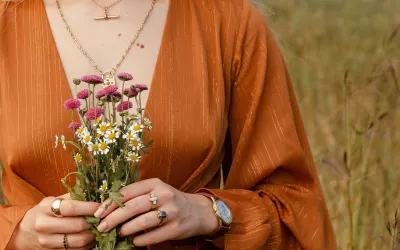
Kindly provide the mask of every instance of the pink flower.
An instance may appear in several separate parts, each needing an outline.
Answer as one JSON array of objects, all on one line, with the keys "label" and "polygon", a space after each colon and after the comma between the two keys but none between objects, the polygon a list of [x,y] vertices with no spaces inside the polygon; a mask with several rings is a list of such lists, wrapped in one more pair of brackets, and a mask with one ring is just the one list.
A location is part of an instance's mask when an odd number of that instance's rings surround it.
[{"label": "pink flower", "polygon": [[72,130],[77,130],[81,125],[81,124],[77,122],[73,122],[67,127]]},{"label": "pink flower", "polygon": [[110,86],[105,87],[102,91],[104,95],[108,96],[115,93],[118,89],[118,86],[114,85],[110,85]]},{"label": "pink flower", "polygon": [[117,97],[121,98],[122,96],[122,94],[118,91],[114,92],[112,95],[113,97]]},{"label": "pink flower", "polygon": [[120,80],[125,81],[129,81],[133,79],[133,76],[131,74],[124,72],[122,72],[117,75],[117,76]]},{"label": "pink flower", "polygon": [[77,97],[80,99],[86,99],[88,98],[90,94],[89,95],[89,90],[87,89],[83,89],[85,90],[82,90],[77,93]]},{"label": "pink flower", "polygon": [[101,108],[99,107],[93,107],[91,108],[86,112],[85,117],[89,120],[94,120],[102,115],[103,112]]},{"label": "pink flower", "polygon": [[65,109],[68,110],[75,109],[80,107],[81,103],[78,99],[70,99],[66,101],[65,100],[64,105]]},{"label": "pink flower", "polygon": [[81,79],[81,81],[91,84],[97,84],[102,83],[104,82],[102,78],[100,76],[96,75],[86,75],[88,76],[83,76]]},{"label": "pink flower", "polygon": [[136,84],[136,88],[140,89],[140,91],[147,90],[148,90],[148,86],[144,84]]},{"label": "pink flower", "polygon": [[120,102],[117,106],[117,111],[120,112],[127,110],[128,110],[128,109],[133,107],[133,104],[131,102],[125,101],[122,104],[122,106]]},{"label": "pink flower", "polygon": [[105,94],[103,90],[98,91],[95,96],[95,97],[99,99],[100,98],[104,96],[105,96]]},{"label": "pink flower", "polygon": [[138,92],[139,89],[136,89],[133,91],[129,88],[125,88],[123,94],[124,92],[124,95],[130,98],[134,97],[138,94],[139,90]]}]

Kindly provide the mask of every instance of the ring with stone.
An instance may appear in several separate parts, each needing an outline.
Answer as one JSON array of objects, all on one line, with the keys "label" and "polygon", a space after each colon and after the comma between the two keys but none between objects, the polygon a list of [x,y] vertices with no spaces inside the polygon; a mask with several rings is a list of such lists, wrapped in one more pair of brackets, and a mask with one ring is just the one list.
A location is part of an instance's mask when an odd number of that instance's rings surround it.
[{"label": "ring with stone", "polygon": [[68,234],[64,234],[63,240],[63,244],[64,250],[68,250],[67,235]]},{"label": "ring with stone", "polygon": [[158,199],[159,198],[152,193],[150,193],[150,197],[149,200],[151,203],[151,209],[152,211],[155,207],[157,203]]},{"label": "ring with stone", "polygon": [[166,220],[167,216],[167,213],[164,211],[159,210],[157,211],[158,213],[157,217],[160,219],[160,222],[158,226],[162,225],[165,218]]},{"label": "ring with stone", "polygon": [[63,198],[58,198],[54,200],[51,205],[51,210],[56,217],[63,217],[60,211],[61,201],[62,203]]}]

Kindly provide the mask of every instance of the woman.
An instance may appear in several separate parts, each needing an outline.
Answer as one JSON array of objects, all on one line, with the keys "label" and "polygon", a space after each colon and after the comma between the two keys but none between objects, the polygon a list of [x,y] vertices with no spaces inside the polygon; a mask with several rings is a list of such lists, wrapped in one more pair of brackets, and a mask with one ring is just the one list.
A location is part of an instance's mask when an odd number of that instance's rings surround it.
[{"label": "woman", "polygon": [[[25,0],[19,3],[11,3],[0,18],[0,139],[0,159],[4,165],[3,191],[9,205],[2,205],[0,212],[0,249],[92,249],[93,238],[82,216],[94,214],[103,220],[98,230],[108,231],[118,224],[125,223],[121,231],[125,235],[138,233],[133,242],[138,248],[170,249],[336,249],[334,235],[290,80],[281,55],[263,16],[246,0],[212,0],[208,1],[186,0],[159,0],[153,6],[138,38],[117,70],[131,72],[141,81],[151,87],[146,109],[152,116],[153,125],[152,136],[155,142],[150,153],[141,163],[140,181],[123,189],[125,209],[112,208],[105,211],[102,204],[72,201],[65,194],[61,202],[55,198],[66,192],[59,180],[75,168],[69,155],[53,148],[54,134],[68,134],[69,113],[63,111],[62,102],[75,94],[70,78],[97,72],[83,52],[89,51],[98,67],[111,67],[146,16],[151,0],[107,2],[111,7],[95,1],[84,0],[66,1]],[[149,199],[149,192],[158,198],[154,208],[165,212],[167,216],[162,224]],[[221,205],[225,218],[216,215],[213,206],[216,201]],[[76,41],[82,44],[82,49],[77,48]],[[64,28],[67,23],[70,28],[70,33]],[[104,15],[99,7],[105,7]],[[50,209],[62,215],[58,217]]]}]

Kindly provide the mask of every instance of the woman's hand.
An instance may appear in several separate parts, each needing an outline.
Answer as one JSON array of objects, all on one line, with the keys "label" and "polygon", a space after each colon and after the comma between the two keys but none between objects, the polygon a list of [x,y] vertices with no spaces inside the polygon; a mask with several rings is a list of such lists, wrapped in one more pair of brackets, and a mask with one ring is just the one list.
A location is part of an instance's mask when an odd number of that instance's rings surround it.
[{"label": "woman's hand", "polygon": [[14,233],[6,249],[19,249],[24,250],[35,249],[64,249],[63,244],[64,234],[67,234],[68,250],[76,250],[80,249],[85,250],[94,248],[94,235],[89,231],[90,225],[85,222],[84,215],[93,215],[100,204],[92,202],[73,201],[69,199],[69,194],[62,196],[65,199],[60,203],[60,212],[64,217],[56,217],[51,210],[51,204],[57,198],[53,197],[46,197],[37,205],[27,212]]},{"label": "woman's hand", "polygon": [[[98,227],[98,231],[105,232],[110,230],[121,223],[126,222],[122,227],[120,233],[121,236],[127,236],[148,229],[155,228],[145,233],[135,237],[133,243],[136,246],[142,246],[151,245],[170,240],[176,240],[183,239],[198,235],[208,235],[215,231],[218,227],[218,220],[214,214],[211,200],[201,195],[191,194],[182,192],[174,188],[158,179],[148,179],[127,186],[121,189],[123,196],[124,208],[120,208],[114,203],[106,210],[104,210],[105,205],[110,202],[108,200],[103,203],[95,214],[96,217],[103,218]],[[167,215],[161,226],[157,210],[165,211]],[[154,195],[158,198],[157,202],[153,209],[150,200],[150,193]]]}]

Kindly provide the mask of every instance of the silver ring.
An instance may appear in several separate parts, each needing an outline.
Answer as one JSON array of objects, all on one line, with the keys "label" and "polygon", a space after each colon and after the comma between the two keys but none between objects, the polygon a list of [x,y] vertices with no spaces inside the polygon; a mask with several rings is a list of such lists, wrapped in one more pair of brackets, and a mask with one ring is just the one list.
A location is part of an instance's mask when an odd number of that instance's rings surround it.
[{"label": "silver ring", "polygon": [[63,244],[64,250],[68,250],[67,235],[68,234],[64,234],[63,240]]},{"label": "silver ring", "polygon": [[153,210],[157,204],[158,200],[158,197],[156,196],[152,193],[148,194],[150,195],[149,201],[151,202],[151,210]]},{"label": "silver ring", "polygon": [[157,217],[160,219],[160,223],[157,225],[159,226],[163,224],[164,219],[168,218],[167,217],[167,213],[164,211],[159,210],[157,211],[158,213]]},{"label": "silver ring", "polygon": [[60,211],[61,201],[62,203],[63,198],[58,198],[54,200],[51,205],[51,210],[56,217],[63,217]]}]

